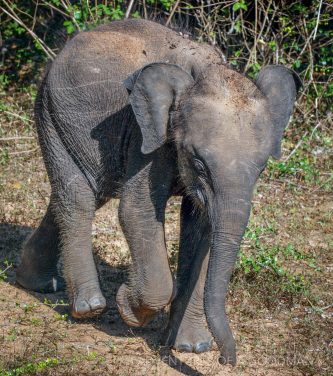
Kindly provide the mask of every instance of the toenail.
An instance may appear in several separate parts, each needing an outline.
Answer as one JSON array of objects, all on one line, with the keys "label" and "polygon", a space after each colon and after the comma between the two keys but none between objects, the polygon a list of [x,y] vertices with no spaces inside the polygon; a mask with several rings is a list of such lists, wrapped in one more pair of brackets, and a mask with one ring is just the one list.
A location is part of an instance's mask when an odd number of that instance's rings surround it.
[{"label": "toenail", "polygon": [[79,312],[83,311],[90,310],[89,304],[85,301],[80,301],[75,304],[76,311]]},{"label": "toenail", "polygon": [[211,343],[207,342],[203,342],[195,344],[194,348],[194,352],[196,353],[200,353],[205,352],[209,350],[211,346]]},{"label": "toenail", "polygon": [[90,298],[89,302],[92,308],[93,307],[99,306],[103,305],[103,303],[102,299],[98,297],[95,297],[91,299]]},{"label": "toenail", "polygon": [[180,352],[192,352],[192,345],[188,343],[184,343],[180,344],[176,346],[176,350]]},{"label": "toenail", "polygon": [[57,280],[54,276],[52,279],[52,283],[53,291],[56,292],[57,290]]}]

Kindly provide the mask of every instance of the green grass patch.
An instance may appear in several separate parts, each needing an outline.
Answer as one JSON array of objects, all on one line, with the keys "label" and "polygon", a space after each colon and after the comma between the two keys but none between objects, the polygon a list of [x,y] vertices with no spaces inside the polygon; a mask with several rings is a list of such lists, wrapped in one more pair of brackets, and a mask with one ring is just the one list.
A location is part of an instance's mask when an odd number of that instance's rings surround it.
[{"label": "green grass patch", "polygon": [[8,370],[0,370],[0,376],[13,376],[28,375],[37,374],[51,368],[54,368],[62,364],[64,364],[64,361],[60,359],[56,358],[47,358],[47,359],[37,362],[29,362],[22,365],[18,367]]},{"label": "green grass patch", "polygon": [[[303,188],[307,187],[318,190],[331,191],[333,186],[332,160],[330,157],[333,145],[333,138],[329,131],[314,127],[311,131],[306,131],[299,139],[299,135],[295,134],[291,137],[287,136],[283,143],[284,147],[286,156],[280,160],[269,159],[264,175],[270,179],[283,181],[295,188],[298,186]],[[291,131],[296,132],[295,126]]]},{"label": "green grass patch", "polygon": [[96,352],[90,352],[89,354],[83,355],[79,355],[72,358],[49,357],[45,359],[39,360],[34,360],[35,355],[31,355],[31,360],[23,363],[18,366],[12,367],[5,369],[5,367],[0,365],[0,376],[9,376],[32,375],[38,375],[46,373],[47,375],[49,370],[62,366],[66,366],[80,362],[85,361],[94,361],[99,364],[105,362],[105,358]]},{"label": "green grass patch", "polygon": [[233,278],[233,284],[236,285],[239,281],[242,287],[250,290],[260,299],[264,301],[266,305],[272,306],[283,300],[291,304],[297,299],[309,296],[310,292],[310,281],[306,278],[305,270],[311,269],[317,272],[321,271],[312,255],[306,254],[295,248],[294,244],[288,244],[285,246],[276,245],[272,246],[266,243],[265,239],[274,235],[276,231],[274,226],[270,225],[263,227],[258,226],[254,228],[250,225],[246,232],[244,237],[246,245],[242,247]]}]

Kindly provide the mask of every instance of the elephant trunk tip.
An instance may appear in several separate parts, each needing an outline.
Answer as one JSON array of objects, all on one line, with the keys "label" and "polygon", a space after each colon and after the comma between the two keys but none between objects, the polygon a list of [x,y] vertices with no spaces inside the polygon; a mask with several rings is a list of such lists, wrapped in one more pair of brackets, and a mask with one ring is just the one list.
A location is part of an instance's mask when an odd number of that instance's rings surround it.
[{"label": "elephant trunk tip", "polygon": [[236,366],[237,360],[236,355],[236,351],[235,344],[232,344],[234,345],[230,348],[226,348],[223,346],[221,350],[220,348],[220,355],[218,360],[221,365],[227,365]]},{"label": "elephant trunk tip", "polygon": [[[229,365],[236,366],[237,359],[236,354],[236,343],[229,325],[228,319],[226,315],[225,316],[225,311],[217,313],[213,311],[207,307],[208,309],[205,310],[208,327],[210,331],[214,338],[220,352],[220,355],[218,360],[221,365]],[[219,320],[213,319],[217,317],[219,318]]]}]

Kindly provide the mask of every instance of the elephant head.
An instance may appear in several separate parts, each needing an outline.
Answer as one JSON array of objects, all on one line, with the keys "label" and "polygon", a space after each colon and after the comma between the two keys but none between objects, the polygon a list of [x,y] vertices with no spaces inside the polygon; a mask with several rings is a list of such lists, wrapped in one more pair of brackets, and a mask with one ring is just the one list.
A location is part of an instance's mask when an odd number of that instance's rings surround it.
[{"label": "elephant head", "polygon": [[255,83],[222,65],[211,65],[194,77],[179,66],[165,63],[155,63],[146,66],[124,82],[130,93],[129,99],[141,131],[143,139],[141,151],[145,154],[153,152],[167,142],[174,142],[177,148],[180,177],[188,193],[199,208],[208,214],[211,231],[211,242],[209,263],[205,286],[204,303],[207,322],[221,353],[220,362],[236,364],[235,343],[229,325],[225,309],[225,300],[231,275],[250,213],[252,192],[255,184],[269,157],[279,158],[281,138],[292,112],[297,92],[301,84],[299,77],[292,71],[282,66],[268,66],[262,69]]}]

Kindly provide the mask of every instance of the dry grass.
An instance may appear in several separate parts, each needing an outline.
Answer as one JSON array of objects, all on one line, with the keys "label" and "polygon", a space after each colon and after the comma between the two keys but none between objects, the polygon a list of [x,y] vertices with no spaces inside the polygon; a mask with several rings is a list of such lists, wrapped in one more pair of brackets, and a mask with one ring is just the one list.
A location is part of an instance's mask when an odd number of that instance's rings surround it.
[{"label": "dry grass", "polygon": [[[233,369],[217,365],[217,350],[200,355],[171,352],[159,345],[161,327],[166,323],[166,314],[162,314],[146,329],[131,329],[122,323],[114,302],[115,293],[126,276],[130,258],[117,218],[116,202],[110,202],[97,213],[94,225],[94,252],[108,306],[107,312],[97,319],[78,322],[67,316],[67,298],[63,293],[51,294],[39,294],[24,290],[15,284],[15,269],[23,239],[37,226],[46,208],[50,191],[31,118],[31,93],[16,94],[7,93],[5,111],[2,115],[0,133],[1,142],[0,219],[0,269],[8,269],[0,275],[0,375],[157,375],[332,375],[333,369],[333,198],[326,186],[322,189],[310,181],[304,190],[296,177],[270,181],[271,171],[258,183],[249,233],[243,244],[241,263],[237,268],[233,281],[228,303],[230,317],[238,345],[238,366]],[[175,268],[177,253],[179,198],[171,199],[166,214],[168,247],[172,267]],[[261,251],[268,258],[267,265],[261,266],[262,261],[255,258]],[[282,266],[285,275],[274,271],[275,265]],[[329,165],[326,161],[321,172],[327,174]]]}]

